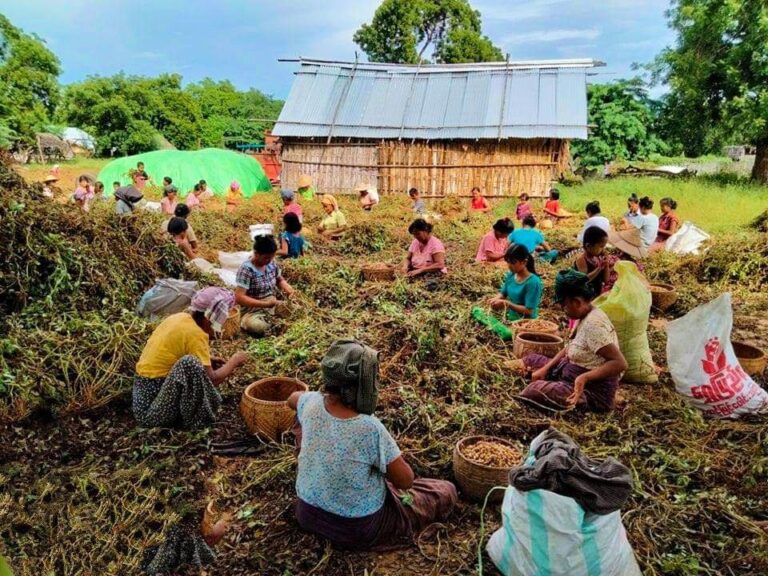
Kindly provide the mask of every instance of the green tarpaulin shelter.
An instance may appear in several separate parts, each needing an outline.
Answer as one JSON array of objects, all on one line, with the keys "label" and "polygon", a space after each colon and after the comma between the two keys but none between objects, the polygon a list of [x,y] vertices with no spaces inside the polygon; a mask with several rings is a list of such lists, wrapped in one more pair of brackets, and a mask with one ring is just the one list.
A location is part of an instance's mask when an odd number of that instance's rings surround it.
[{"label": "green tarpaulin shelter", "polygon": [[186,196],[201,179],[207,180],[208,188],[218,196],[225,195],[232,181],[239,181],[244,196],[249,197],[258,192],[272,191],[272,187],[259,162],[250,156],[241,153],[220,149],[210,148],[196,151],[160,150],[117,159],[104,166],[97,178],[104,184],[106,193],[112,193],[112,183],[118,181],[123,185],[130,184],[129,170],[136,168],[137,162],[144,162],[146,171],[151,178],[154,185],[161,186],[163,177],[170,177],[182,196]]}]

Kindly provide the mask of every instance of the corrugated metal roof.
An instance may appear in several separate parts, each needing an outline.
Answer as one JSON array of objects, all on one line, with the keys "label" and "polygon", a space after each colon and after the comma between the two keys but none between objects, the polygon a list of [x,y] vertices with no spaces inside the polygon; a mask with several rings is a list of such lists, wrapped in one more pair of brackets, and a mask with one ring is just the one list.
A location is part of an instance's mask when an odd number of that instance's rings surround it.
[{"label": "corrugated metal roof", "polygon": [[388,64],[328,62],[300,59],[300,66],[286,103],[272,133],[282,137],[405,139],[459,139],[546,138],[583,139],[587,137],[587,112],[586,79],[589,69],[601,63],[590,60],[574,60],[417,66]]}]

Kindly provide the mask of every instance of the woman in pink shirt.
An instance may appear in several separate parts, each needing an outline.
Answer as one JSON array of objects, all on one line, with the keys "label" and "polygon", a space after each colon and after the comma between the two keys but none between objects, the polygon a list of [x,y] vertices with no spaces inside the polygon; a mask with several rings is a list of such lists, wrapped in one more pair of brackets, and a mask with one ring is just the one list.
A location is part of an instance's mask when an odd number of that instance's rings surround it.
[{"label": "woman in pink shirt", "polygon": [[199,183],[194,185],[193,191],[189,193],[185,199],[186,205],[191,209],[197,208],[202,209],[202,203],[201,198],[202,192],[202,188]]},{"label": "woman in pink shirt", "polygon": [[287,189],[281,189],[281,197],[283,201],[284,207],[283,215],[290,213],[295,213],[301,223],[303,220],[303,212],[301,207],[295,200],[295,194],[293,190]]},{"label": "woman in pink shirt", "polygon": [[90,208],[90,204],[95,195],[92,182],[87,176],[83,175],[78,178],[78,186],[74,192],[73,197],[77,205],[84,211],[88,212]]},{"label": "woman in pink shirt", "polygon": [[403,266],[403,272],[410,277],[414,277],[430,273],[437,273],[444,274],[448,272],[445,263],[445,248],[442,242],[432,235],[432,225],[423,219],[416,219],[409,227],[409,233],[415,237],[409,248],[406,260]]},{"label": "woman in pink shirt", "polygon": [[161,210],[163,214],[174,216],[176,207],[178,203],[177,196],[178,191],[176,187],[172,185],[164,187],[163,196],[161,200]]},{"label": "woman in pink shirt", "polygon": [[476,257],[476,262],[493,263],[505,263],[504,259],[506,251],[510,244],[508,238],[509,234],[514,230],[514,225],[509,218],[504,218],[497,221],[493,226],[493,230],[489,232],[482,238]]}]

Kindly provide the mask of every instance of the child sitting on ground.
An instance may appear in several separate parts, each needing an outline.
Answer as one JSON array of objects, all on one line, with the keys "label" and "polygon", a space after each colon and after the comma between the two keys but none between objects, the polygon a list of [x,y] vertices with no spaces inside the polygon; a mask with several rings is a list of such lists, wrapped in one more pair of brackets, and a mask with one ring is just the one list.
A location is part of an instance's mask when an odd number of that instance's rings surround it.
[{"label": "child sitting on ground", "polygon": [[534,215],[529,202],[529,195],[526,193],[521,193],[519,196],[519,202],[516,207],[516,219],[521,222],[528,216]]},{"label": "child sitting on ground", "polygon": [[188,224],[184,218],[176,217],[172,217],[168,224],[168,232],[175,244],[190,260],[195,258],[196,254],[187,237]]},{"label": "child sitting on ground", "polygon": [[419,191],[415,187],[410,189],[408,193],[413,203],[412,206],[412,211],[419,216],[422,217],[426,216],[427,212],[426,206],[424,201],[420,197]]},{"label": "child sitting on ground", "polygon": [[551,220],[556,224],[561,219],[567,218],[573,215],[561,208],[559,200],[560,200],[560,194],[557,190],[553,189],[550,192],[549,200],[545,204],[544,211],[546,216],[544,217]]},{"label": "child sitting on ground", "polygon": [[608,281],[611,268],[607,256],[605,252],[608,241],[608,233],[604,230],[596,226],[591,226],[585,230],[583,238],[583,251],[577,258],[574,264],[574,268],[578,271],[587,275],[591,287],[595,296],[602,294],[604,284]]},{"label": "child sitting on ground", "polygon": [[[583,233],[583,251],[576,259],[573,268],[579,272],[587,276],[589,286],[594,297],[601,295],[612,271],[612,264],[606,253],[606,247],[608,243],[608,233],[600,227],[590,226]],[[569,333],[573,333],[578,325],[578,320],[569,319]]]},{"label": "child sitting on ground", "polygon": [[297,215],[292,212],[284,213],[283,220],[285,231],[280,234],[280,246],[277,252],[277,255],[288,258],[297,258],[304,255],[304,247],[305,239],[301,234],[302,224]]}]

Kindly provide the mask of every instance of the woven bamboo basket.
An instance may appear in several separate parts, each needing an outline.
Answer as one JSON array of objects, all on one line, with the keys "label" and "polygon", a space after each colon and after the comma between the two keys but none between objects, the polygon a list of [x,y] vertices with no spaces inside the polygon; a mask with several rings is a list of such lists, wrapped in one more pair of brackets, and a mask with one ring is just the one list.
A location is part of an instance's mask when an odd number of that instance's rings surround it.
[{"label": "woven bamboo basket", "polygon": [[665,311],[671,307],[677,300],[677,293],[673,285],[666,284],[655,283],[650,285],[652,300],[652,306],[661,311]]},{"label": "woven bamboo basket", "polygon": [[308,386],[297,379],[281,377],[268,377],[255,382],[247,386],[243,393],[240,404],[240,412],[250,432],[264,437],[273,441],[279,441],[284,433],[292,427],[296,413],[287,406],[286,401],[293,392],[308,390]]},{"label": "woven bamboo basket", "polygon": [[[489,490],[495,486],[507,486],[509,482],[509,477],[510,467],[494,467],[481,464],[468,460],[462,452],[463,449],[479,441],[487,441],[505,445],[511,448],[519,450],[524,454],[521,447],[501,438],[489,436],[469,436],[458,441],[454,448],[453,455],[453,470],[455,479],[465,496],[472,500],[484,500]],[[503,498],[504,492],[500,490],[494,492],[489,498],[489,502],[500,502]]]},{"label": "woven bamboo basket", "polygon": [[361,271],[364,280],[369,281],[393,281],[395,278],[395,267],[389,264],[377,263],[372,264],[367,264],[362,267]]},{"label": "woven bamboo basket", "polygon": [[732,346],[740,364],[744,371],[751,376],[762,374],[765,370],[768,360],[765,352],[757,347],[741,342],[732,342]]},{"label": "woven bamboo basket", "polygon": [[535,319],[537,320],[521,320],[514,323],[513,326],[517,332],[536,332],[557,335],[559,335],[560,329],[559,325],[551,321]]},{"label": "woven bamboo basket", "polygon": [[513,353],[518,358],[523,358],[528,354],[538,354],[552,358],[563,348],[564,342],[562,338],[555,334],[539,332],[517,332],[513,346]]},{"label": "woven bamboo basket", "polygon": [[224,323],[221,334],[220,339],[230,339],[237,335],[240,329],[241,314],[238,307],[233,307],[230,311],[227,319]]}]

